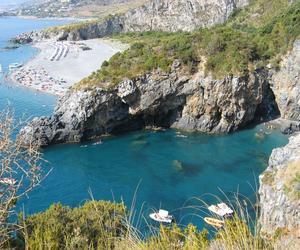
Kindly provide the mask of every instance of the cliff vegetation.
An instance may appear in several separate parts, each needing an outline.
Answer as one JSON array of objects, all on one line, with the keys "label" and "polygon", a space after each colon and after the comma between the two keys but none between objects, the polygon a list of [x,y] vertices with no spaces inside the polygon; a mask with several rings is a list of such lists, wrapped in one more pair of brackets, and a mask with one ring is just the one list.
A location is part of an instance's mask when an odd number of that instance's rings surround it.
[{"label": "cliff vegetation", "polygon": [[133,78],[151,71],[158,68],[166,72],[170,71],[172,63],[175,59],[179,59],[184,65],[184,69],[191,73],[195,72],[200,62],[205,63],[207,74],[211,73],[216,78],[221,78],[227,75],[245,75],[250,71],[257,67],[265,66],[269,63],[278,68],[282,53],[286,53],[300,33],[300,2],[298,1],[290,5],[288,1],[278,0],[257,0],[252,2],[245,10],[240,10],[234,13],[225,25],[218,25],[209,29],[203,29],[193,32],[177,32],[173,33],[163,32],[154,32],[128,33],[116,35],[115,38],[131,44],[131,48],[122,53],[119,53],[112,57],[108,62],[104,62],[101,69],[81,81],[77,87],[106,86],[108,82],[113,85],[119,82],[125,78]]},{"label": "cliff vegetation", "polygon": [[[210,234],[206,228],[199,232],[196,226],[190,224],[185,227],[181,227],[176,224],[169,226],[160,225],[159,227],[154,227],[149,225],[147,237],[143,236],[135,227],[131,226],[130,215],[134,214],[127,210],[123,203],[113,203],[105,201],[88,201],[82,207],[72,208],[58,204],[53,204],[49,209],[44,212],[27,217],[20,215],[19,223],[20,229],[15,239],[9,243],[9,246],[18,249],[54,249],[143,249],[147,250],[170,249],[184,249],[188,250],[199,249],[271,249],[273,239],[268,242],[263,240],[258,234],[250,232],[249,216],[241,215],[242,210],[239,211],[240,216],[236,216],[231,219],[226,221],[224,227],[216,233]],[[243,211],[245,215],[246,210]]]}]

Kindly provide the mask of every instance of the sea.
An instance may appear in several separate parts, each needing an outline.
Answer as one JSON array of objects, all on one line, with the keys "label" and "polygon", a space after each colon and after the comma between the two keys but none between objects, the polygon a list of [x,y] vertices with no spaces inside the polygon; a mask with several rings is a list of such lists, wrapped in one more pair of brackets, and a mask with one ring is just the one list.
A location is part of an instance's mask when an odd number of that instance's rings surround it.
[{"label": "sea", "polygon": [[[161,208],[167,210],[174,215],[177,223],[183,226],[193,222],[200,229],[204,227],[203,217],[208,214],[207,205],[222,201],[235,205],[234,201],[236,197],[253,213],[252,205],[256,202],[258,186],[258,177],[267,167],[269,156],[274,148],[287,144],[288,138],[276,130],[261,137],[260,131],[265,128],[261,124],[230,135],[215,136],[198,133],[188,133],[169,129],[164,131],[138,131],[105,138],[101,143],[90,142],[79,144],[59,145],[50,147],[42,151],[45,160],[42,165],[44,171],[49,173],[45,180],[25,198],[17,202],[17,212],[23,211],[28,215],[43,211],[54,203],[61,203],[72,207],[82,205],[85,201],[93,199],[124,202],[129,209],[136,212],[136,218],[145,222],[138,225],[150,224],[149,213]],[[39,52],[29,45],[23,45],[16,49],[3,49],[10,44],[10,39],[20,33],[65,23],[65,20],[29,19],[11,18],[0,18],[0,63],[4,71],[0,76],[0,110],[10,108],[13,112],[16,119],[29,120],[37,116],[46,116],[52,113],[57,101],[57,97],[18,86],[9,82],[5,78],[10,63],[25,63]]]}]

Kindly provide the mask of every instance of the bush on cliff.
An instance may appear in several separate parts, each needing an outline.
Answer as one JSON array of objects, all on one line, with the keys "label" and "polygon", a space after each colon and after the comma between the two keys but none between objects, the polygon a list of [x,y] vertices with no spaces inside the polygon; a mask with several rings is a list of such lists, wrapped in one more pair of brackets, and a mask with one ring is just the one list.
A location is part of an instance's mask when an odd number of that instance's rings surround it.
[{"label": "bush on cliff", "polygon": [[42,213],[40,213],[30,216],[24,220],[20,220],[20,226],[24,228],[19,234],[19,240],[25,245],[27,249],[109,249],[114,248],[114,240],[121,236],[125,231],[125,226],[123,220],[126,215],[126,210],[123,204],[119,203],[112,203],[104,201],[92,201],[86,203],[81,207],[72,209],[72,208],[58,204],[52,205],[49,209]]},{"label": "bush on cliff", "polygon": [[286,53],[300,33],[300,1],[296,1],[293,5],[289,5],[287,0],[255,0],[247,9],[234,14],[230,20],[224,25],[219,25],[210,29],[203,29],[193,32],[178,32],[174,33],[162,32],[149,32],[120,34],[115,37],[124,42],[131,43],[131,48],[122,53],[119,53],[112,57],[109,62],[102,65],[101,69],[81,81],[77,87],[84,87],[95,86],[110,87],[126,78],[133,78],[151,71],[158,68],[166,72],[170,71],[172,63],[175,59],[179,59],[183,65],[183,69],[193,73],[197,68],[197,66],[205,57],[206,61],[206,69],[207,73],[211,72],[215,78],[221,78],[229,74],[239,75],[244,75],[255,68],[265,65],[270,62],[277,67],[279,66],[280,58],[282,54]]}]

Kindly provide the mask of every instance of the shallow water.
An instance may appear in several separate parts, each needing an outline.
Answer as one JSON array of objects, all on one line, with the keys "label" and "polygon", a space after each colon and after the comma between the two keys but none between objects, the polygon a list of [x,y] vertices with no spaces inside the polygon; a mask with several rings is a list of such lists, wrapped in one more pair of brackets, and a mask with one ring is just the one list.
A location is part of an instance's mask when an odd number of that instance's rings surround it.
[{"label": "shallow water", "polygon": [[[45,169],[52,169],[49,175],[39,188],[32,192],[29,198],[19,202],[19,208],[24,207],[25,213],[32,213],[44,210],[53,202],[60,202],[67,205],[76,206],[89,199],[91,192],[95,199],[124,200],[129,208],[138,186],[136,209],[140,208],[143,203],[144,216],[148,218],[148,213],[151,208],[164,208],[173,212],[178,222],[182,224],[193,222],[202,228],[203,224],[201,219],[189,214],[192,210],[182,208],[190,204],[201,205],[199,201],[189,201],[193,196],[200,197],[207,202],[215,201],[212,195],[231,198],[236,191],[255,202],[255,190],[257,186],[258,175],[266,168],[269,155],[273,148],[281,146],[287,142],[287,138],[277,131],[260,139],[255,134],[262,128],[258,127],[246,130],[227,136],[210,136],[197,133],[181,133],[171,130],[160,132],[139,131],[120,136],[103,139],[102,144],[96,145],[92,143],[54,146],[44,150],[44,158],[50,163],[44,164]],[[0,86],[0,109],[4,108],[9,102],[18,118],[26,112],[26,117],[48,115],[52,112],[56,99],[55,97],[8,84],[2,79]],[[0,19],[0,48],[6,46],[8,39],[17,33],[53,24],[52,22],[39,20],[23,20],[11,18],[12,19]],[[37,52],[29,46],[23,46],[16,50],[0,52],[0,63],[6,67],[10,62],[25,62]],[[204,216],[205,212],[199,212],[200,216]]]}]

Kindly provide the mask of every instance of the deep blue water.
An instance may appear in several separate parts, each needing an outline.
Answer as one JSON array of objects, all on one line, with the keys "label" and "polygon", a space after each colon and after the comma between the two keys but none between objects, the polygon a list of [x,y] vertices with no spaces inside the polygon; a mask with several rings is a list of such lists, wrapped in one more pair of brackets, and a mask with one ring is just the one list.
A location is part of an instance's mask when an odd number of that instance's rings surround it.
[{"label": "deep blue water", "polygon": [[[103,144],[93,145],[92,143],[54,146],[44,150],[44,157],[49,163],[43,164],[46,170],[53,169],[42,185],[30,194],[29,198],[19,202],[18,208],[24,207],[27,214],[45,210],[52,202],[60,202],[67,205],[76,206],[90,198],[90,192],[97,199],[124,201],[130,207],[136,189],[138,186],[136,208],[138,210],[143,205],[144,216],[147,217],[149,210],[163,208],[173,211],[178,222],[184,224],[191,222],[203,227],[202,219],[189,215],[190,209],[179,209],[190,204],[189,200],[193,197],[200,197],[207,202],[215,201],[213,195],[232,198],[233,194],[237,192],[254,201],[257,184],[258,176],[266,167],[269,156],[273,148],[284,145],[288,139],[279,132],[275,131],[263,139],[259,139],[254,135],[262,128],[258,127],[246,130],[227,136],[210,136],[197,133],[181,133],[184,137],[178,137],[178,132],[171,130],[160,132],[141,131],[104,139]],[[49,115],[52,111],[56,101],[55,97],[19,87],[6,83],[2,76],[0,87],[0,108],[2,109],[9,103],[18,118],[25,113],[27,117]],[[0,19],[0,48],[6,46],[7,40],[18,33],[55,24],[59,22],[40,20],[9,19]],[[0,63],[6,67],[10,62],[25,62],[37,52],[29,46],[23,46],[16,50],[0,52]],[[194,206],[202,203],[194,201]]]}]

